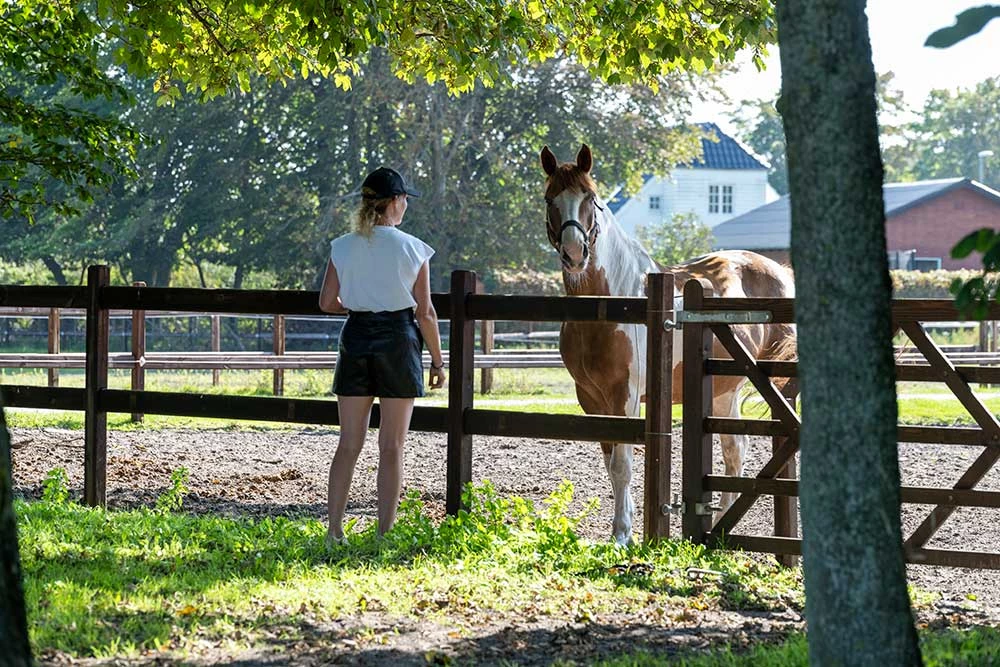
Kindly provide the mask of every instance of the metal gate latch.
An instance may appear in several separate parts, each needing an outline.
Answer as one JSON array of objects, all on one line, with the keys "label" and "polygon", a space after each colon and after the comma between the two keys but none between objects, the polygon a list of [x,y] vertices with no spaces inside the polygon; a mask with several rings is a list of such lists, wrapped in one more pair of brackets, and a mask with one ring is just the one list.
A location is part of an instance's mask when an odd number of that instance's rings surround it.
[{"label": "metal gate latch", "polygon": [[711,515],[716,512],[721,511],[721,507],[708,502],[709,503],[695,503],[695,514],[700,516]]},{"label": "metal gate latch", "polygon": [[663,325],[665,330],[682,328],[685,322],[708,324],[742,324],[765,323],[771,322],[773,318],[771,311],[708,311],[680,310],[675,313],[675,320],[666,319]]}]

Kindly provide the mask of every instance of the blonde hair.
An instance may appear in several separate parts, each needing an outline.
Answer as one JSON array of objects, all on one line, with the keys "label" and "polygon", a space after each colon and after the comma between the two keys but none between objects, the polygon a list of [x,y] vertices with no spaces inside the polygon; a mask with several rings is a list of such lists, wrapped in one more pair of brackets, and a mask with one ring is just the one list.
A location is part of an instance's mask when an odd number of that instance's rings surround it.
[{"label": "blonde hair", "polygon": [[371,237],[375,225],[381,220],[394,197],[374,199],[363,198],[361,204],[355,215],[353,223],[353,231],[367,238]]}]

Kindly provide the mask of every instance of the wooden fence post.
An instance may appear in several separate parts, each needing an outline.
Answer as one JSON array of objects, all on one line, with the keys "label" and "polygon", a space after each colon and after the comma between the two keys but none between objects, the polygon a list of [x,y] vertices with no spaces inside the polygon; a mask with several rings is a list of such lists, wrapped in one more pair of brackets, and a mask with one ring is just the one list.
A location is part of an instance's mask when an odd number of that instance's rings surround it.
[{"label": "wooden fence post", "polygon": [[669,504],[671,465],[673,331],[665,328],[665,320],[673,320],[673,305],[674,283],[672,274],[652,273],[647,276],[647,290],[646,409],[644,500],[644,536],[647,541],[669,538],[669,514],[664,511]]},{"label": "wooden fence post", "polygon": [[[274,355],[284,355],[286,346],[285,327],[286,320],[284,315],[274,315],[272,343]],[[273,396],[282,396],[284,384],[284,369],[276,367],[273,371]]]},{"label": "wooden fence post", "polygon": [[[705,374],[705,361],[711,354],[713,336],[710,327],[694,322],[685,322],[683,329],[683,427],[682,496],[684,504],[682,519],[682,536],[694,542],[703,543],[712,525],[712,514],[707,508],[711,503],[711,493],[704,488],[704,477],[712,471],[713,447],[713,436],[704,429],[705,418],[712,413],[712,377]],[[689,280],[684,287],[684,310],[702,310],[704,303],[704,296],[713,294],[710,285],[696,280]]]},{"label": "wooden fence post", "polygon": [[102,265],[88,267],[86,327],[85,415],[84,472],[84,502],[91,506],[106,506],[107,423],[107,413],[101,407],[101,392],[107,388],[109,337],[109,313],[101,304],[102,288],[109,284],[109,267]]},{"label": "wooden fence post", "polygon": [[[60,336],[61,332],[60,319],[60,309],[56,308],[51,308],[48,317],[48,344],[47,348],[49,354],[60,354],[61,346]],[[59,368],[49,368],[47,373],[48,377],[48,387],[59,387]]]},{"label": "wooden fence post", "polygon": [[[144,310],[133,310],[131,321],[131,348],[133,360],[133,365],[131,371],[131,391],[143,391],[145,387],[145,376],[144,359],[146,348],[146,323]],[[144,415],[140,413],[132,413],[131,422],[142,422]],[[139,288],[146,287],[146,283],[142,281],[133,282],[133,287]]]},{"label": "wooden fence post", "polygon": [[474,321],[466,316],[466,297],[476,292],[476,274],[470,271],[454,271],[451,276],[450,306],[449,383],[447,427],[447,469],[446,512],[454,516],[462,507],[462,491],[472,478],[472,436],[464,431],[464,411],[473,406],[474,390]]},{"label": "wooden fence post", "polygon": [[[481,349],[484,354],[489,354],[493,352],[494,346],[494,322],[491,320],[480,320],[480,343]],[[484,367],[480,369],[480,393],[486,395],[492,390],[493,376],[493,369]],[[480,294],[485,293],[485,286],[481,279],[476,279],[476,292]]]},{"label": "wooden fence post", "polygon": [[[221,351],[221,329],[220,316],[217,314],[212,314],[210,319],[211,323],[211,351],[217,353]],[[214,368],[212,371],[212,386],[218,386],[220,379],[220,369]]]},{"label": "wooden fence post", "polygon": [[[491,354],[494,350],[494,340],[495,322],[492,320],[482,320],[480,324],[480,330],[481,346],[483,354]],[[487,394],[491,392],[493,381],[493,368],[488,368],[484,367],[480,369],[481,375],[481,394]]]},{"label": "wooden fence post", "polygon": [[[781,537],[798,537],[798,519],[797,498],[790,496],[780,496],[774,495],[774,535]],[[795,409],[798,392],[797,378],[791,378],[782,389],[782,393],[788,400],[790,405]],[[793,456],[776,476],[782,478],[793,479],[797,478],[797,465]],[[798,564],[798,556],[790,554],[780,554],[775,556],[781,564],[792,568]],[[788,438],[784,436],[774,436],[772,440],[772,452],[776,452]]]}]

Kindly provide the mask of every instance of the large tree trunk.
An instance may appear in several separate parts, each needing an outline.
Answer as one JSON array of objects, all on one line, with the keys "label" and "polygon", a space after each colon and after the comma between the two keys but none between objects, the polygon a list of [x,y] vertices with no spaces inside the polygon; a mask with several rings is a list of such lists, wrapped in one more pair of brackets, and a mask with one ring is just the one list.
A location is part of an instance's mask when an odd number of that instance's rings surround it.
[{"label": "large tree trunk", "polygon": [[801,437],[801,497],[806,607],[811,664],[817,665],[915,665],[921,662],[908,596],[901,535],[899,477],[896,435],[897,416],[890,320],[891,281],[888,274],[873,67],[863,0],[778,0],[777,9],[783,88],[780,104],[788,145],[792,221],[791,256],[796,275],[796,309],[803,422]]},{"label": "large tree trunk", "polygon": [[13,506],[10,450],[9,436],[0,405],[0,667],[25,667],[32,664],[28,634],[21,576],[16,524]]}]

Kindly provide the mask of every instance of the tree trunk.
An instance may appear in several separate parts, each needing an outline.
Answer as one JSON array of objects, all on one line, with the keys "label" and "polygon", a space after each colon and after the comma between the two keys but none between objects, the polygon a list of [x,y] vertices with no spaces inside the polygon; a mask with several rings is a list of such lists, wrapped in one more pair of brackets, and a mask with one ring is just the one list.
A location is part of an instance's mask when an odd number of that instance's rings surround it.
[{"label": "tree trunk", "polygon": [[50,271],[57,285],[64,286],[68,284],[66,276],[62,266],[54,257],[47,255],[42,258],[43,263]]},{"label": "tree trunk", "polygon": [[32,664],[21,576],[16,524],[13,506],[10,450],[9,435],[0,405],[0,667],[25,667]]},{"label": "tree trunk", "polygon": [[891,340],[890,297],[875,96],[876,85],[863,0],[778,0],[777,9],[783,88],[780,104],[788,143],[792,222],[791,257],[796,273],[796,305],[803,422],[801,436],[801,498],[806,609],[811,664],[817,665],[919,665],[921,661],[907,590],[900,521],[900,490],[896,435],[897,413]]}]

